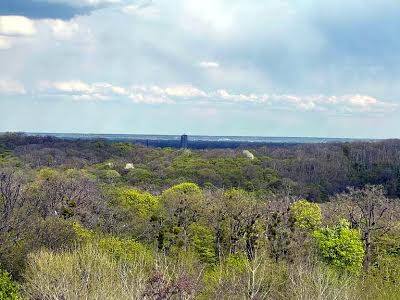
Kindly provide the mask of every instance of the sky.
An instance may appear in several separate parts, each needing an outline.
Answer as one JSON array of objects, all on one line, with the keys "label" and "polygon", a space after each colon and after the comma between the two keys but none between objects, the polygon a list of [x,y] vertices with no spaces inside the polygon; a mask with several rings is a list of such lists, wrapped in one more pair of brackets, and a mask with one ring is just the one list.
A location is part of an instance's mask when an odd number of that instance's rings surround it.
[{"label": "sky", "polygon": [[230,135],[386,138],[400,138],[400,1],[393,0],[178,0],[0,0],[0,131],[102,133]]}]

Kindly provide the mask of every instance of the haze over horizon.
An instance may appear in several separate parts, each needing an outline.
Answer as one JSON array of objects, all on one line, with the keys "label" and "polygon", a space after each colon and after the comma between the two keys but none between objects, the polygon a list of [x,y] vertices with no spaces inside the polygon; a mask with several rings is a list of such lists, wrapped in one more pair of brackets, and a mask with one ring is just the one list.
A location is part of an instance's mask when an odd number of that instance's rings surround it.
[{"label": "haze over horizon", "polygon": [[392,0],[314,1],[307,0],[295,1],[277,0],[252,2],[241,0],[174,0],[170,1],[116,0],[2,0],[0,6],[0,131],[91,133],[176,134],[234,136],[388,138],[400,138],[400,106],[400,41],[397,37],[400,26],[400,2]]},{"label": "haze over horizon", "polygon": [[170,136],[179,139],[183,134],[188,135],[189,138],[197,137],[206,138],[204,137],[217,138],[250,138],[273,139],[283,139],[287,140],[294,139],[304,139],[304,143],[310,142],[310,140],[322,140],[326,139],[339,140],[374,140],[397,139],[397,138],[362,137],[357,137],[335,136],[330,137],[322,136],[278,136],[256,135],[223,135],[215,134],[215,135],[196,133],[191,134],[185,133],[170,133],[166,134],[152,133],[130,132],[79,132],[81,131],[73,132],[60,132],[40,131],[36,132],[28,131],[0,131],[0,134],[13,133],[20,133],[30,135],[48,136],[63,137],[74,137],[83,135],[87,135],[89,139],[91,135],[92,136],[107,136],[107,138],[112,138],[112,136],[117,136],[142,137],[144,138],[153,136],[156,137]]}]

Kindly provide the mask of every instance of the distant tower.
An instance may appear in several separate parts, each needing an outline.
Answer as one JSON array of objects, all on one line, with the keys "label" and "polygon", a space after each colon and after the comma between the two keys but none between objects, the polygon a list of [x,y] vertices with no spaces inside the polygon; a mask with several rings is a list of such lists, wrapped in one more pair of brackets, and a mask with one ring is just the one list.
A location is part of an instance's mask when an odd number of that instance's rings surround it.
[{"label": "distant tower", "polygon": [[188,147],[188,136],[185,134],[184,133],[181,137],[181,148],[183,149],[187,149]]}]

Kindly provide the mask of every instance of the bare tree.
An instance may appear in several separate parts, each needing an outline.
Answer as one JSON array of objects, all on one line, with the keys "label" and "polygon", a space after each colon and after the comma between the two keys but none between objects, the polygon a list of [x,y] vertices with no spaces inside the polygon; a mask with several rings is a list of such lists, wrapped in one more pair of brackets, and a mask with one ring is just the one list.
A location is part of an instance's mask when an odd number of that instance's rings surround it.
[{"label": "bare tree", "polygon": [[266,236],[269,242],[268,244],[270,248],[271,255],[277,263],[281,259],[291,260],[291,250],[294,239],[294,228],[290,213],[290,206],[299,198],[292,195],[290,189],[283,192],[272,196],[268,204],[268,212],[266,215]]},{"label": "bare tree", "polygon": [[21,210],[25,203],[24,192],[24,182],[21,175],[16,170],[12,169],[4,169],[0,171],[0,239],[1,240],[1,235],[9,233],[25,221],[27,216],[23,214],[20,214]]},{"label": "bare tree", "polygon": [[77,214],[84,218],[93,205],[94,199],[98,193],[96,183],[83,173],[83,172],[75,170],[68,170],[64,172],[59,172],[52,170],[47,174],[38,180],[39,189],[34,198],[40,208],[41,216],[45,218],[51,215],[68,217]]},{"label": "bare tree", "polygon": [[371,258],[373,249],[373,241],[374,237],[384,234],[390,230],[394,216],[394,209],[392,209],[392,201],[385,196],[385,191],[383,186],[379,186],[367,185],[362,189],[348,188],[348,192],[340,194],[336,198],[340,205],[342,205],[347,208],[348,218],[353,228],[360,228],[365,247],[365,257],[363,265],[365,270],[368,268],[371,262]]}]

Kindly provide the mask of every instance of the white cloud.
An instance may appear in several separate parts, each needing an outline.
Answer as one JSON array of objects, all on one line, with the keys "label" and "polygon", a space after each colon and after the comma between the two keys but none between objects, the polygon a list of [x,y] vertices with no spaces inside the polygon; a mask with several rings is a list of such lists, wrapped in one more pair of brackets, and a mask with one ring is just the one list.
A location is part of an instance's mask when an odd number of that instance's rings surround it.
[{"label": "white cloud", "polygon": [[78,0],[80,1],[74,0],[64,0],[67,1],[72,2],[85,4],[88,5],[97,5],[112,4],[116,4],[121,3],[121,0]]},{"label": "white cloud", "polygon": [[79,80],[73,80],[71,81],[55,82],[51,84],[55,89],[63,92],[76,93],[92,93],[94,92],[94,88],[87,84]]},{"label": "white cloud", "polygon": [[180,100],[190,100],[208,97],[209,95],[205,92],[191,85],[178,85],[166,87],[162,87],[155,85],[143,85],[141,86],[133,86],[130,88],[131,94],[130,98],[135,100],[136,102],[149,103],[175,103]]},{"label": "white cloud", "polygon": [[178,86],[168,87],[164,89],[165,93],[169,96],[176,97],[190,98],[193,97],[206,97],[207,95],[205,92],[195,87],[188,85],[180,85]]},{"label": "white cloud", "polygon": [[0,49],[9,49],[18,44],[23,44],[30,43],[32,46],[36,42],[45,43],[42,37],[47,37],[47,42],[53,43],[54,39],[59,40],[69,40],[80,32],[80,26],[75,20],[65,21],[57,19],[49,19],[33,20],[20,16],[0,16]]},{"label": "white cloud", "polygon": [[360,94],[337,96],[315,95],[301,95],[274,94],[270,95],[264,94],[232,94],[225,90],[219,90],[213,94],[213,100],[225,103],[229,102],[234,103],[245,103],[262,105],[266,105],[272,109],[277,109],[311,111],[324,111],[341,113],[346,112],[363,112],[380,113],[388,111],[392,111],[399,106],[396,104],[382,101],[367,95],[358,95]]},{"label": "white cloud", "polygon": [[0,50],[3,49],[3,50],[6,49],[10,49],[12,47],[12,43],[9,37],[4,36],[0,36]]},{"label": "white cloud", "polygon": [[141,4],[135,4],[127,5],[122,8],[122,12],[126,14],[133,15],[147,19],[156,19],[160,17],[160,12],[157,6],[154,5],[150,2],[139,5]]},{"label": "white cloud", "polygon": [[56,39],[62,40],[66,40],[70,39],[79,32],[80,26],[79,28],[79,24],[74,21],[66,21],[55,19],[47,19],[42,21],[46,24],[50,29],[53,35]]},{"label": "white cloud", "polygon": [[112,93],[113,91],[115,94],[124,95],[128,94],[128,91],[127,93],[126,89],[123,88],[118,86],[111,86]]},{"label": "white cloud", "polygon": [[348,97],[349,101],[352,105],[357,106],[366,107],[376,105],[378,102],[379,101],[375,98],[369,96],[356,94],[358,95],[352,95]]},{"label": "white cloud", "polygon": [[58,92],[66,93],[66,95],[73,95],[75,100],[82,100],[101,99],[100,95],[102,95],[104,99],[127,97],[137,103],[147,103],[151,104],[166,103],[174,103],[180,99],[189,99],[207,97],[207,93],[197,88],[190,85],[177,85],[163,88],[155,85],[145,86],[134,86],[130,88],[127,88],[105,82],[89,84],[80,80],[71,80],[69,81],[59,81],[55,82],[47,81],[43,81],[39,82],[39,88],[42,92],[48,90]]},{"label": "white cloud", "polygon": [[22,16],[0,16],[0,35],[19,36],[30,36],[36,34],[36,30],[35,26],[34,21]]},{"label": "white cloud", "polygon": [[140,104],[173,104],[176,102],[164,96],[153,95],[149,94],[138,93],[136,94],[132,94],[128,97],[132,100],[132,102]]},{"label": "white cloud", "polygon": [[220,66],[218,62],[208,61],[201,61],[199,64],[200,67],[203,68],[208,69],[212,69],[219,68],[219,66]]},{"label": "white cloud", "polygon": [[104,82],[90,84],[79,80],[71,80],[69,81],[59,81],[55,82],[47,81],[40,81],[38,87],[41,92],[46,91],[52,92],[58,94],[59,96],[61,91],[61,95],[72,97],[72,99],[79,101],[102,100],[110,100],[110,99],[122,96],[128,96],[129,92],[125,88],[108,83]]},{"label": "white cloud", "polygon": [[397,108],[397,104],[382,101],[368,95],[353,94],[347,95],[302,95],[280,94],[235,93],[231,93],[225,89],[207,92],[191,85],[182,85],[168,86],[164,87],[155,85],[146,85],[127,87],[123,87],[109,83],[97,83],[89,84],[79,80],[71,80],[73,81],[51,82],[45,82],[41,84],[43,90],[53,89],[59,92],[63,92],[77,100],[91,100],[130,99],[133,103],[152,104],[173,104],[180,103],[209,105],[228,104],[236,105],[243,104],[263,106],[269,109],[312,111],[323,111],[339,113],[365,112],[380,113],[388,111],[392,111]]},{"label": "white cloud", "polygon": [[3,94],[25,94],[26,92],[25,88],[24,87],[20,82],[13,80],[1,80],[0,78],[0,93]]},{"label": "white cloud", "polygon": [[303,110],[339,112],[379,112],[390,111],[396,108],[397,104],[382,101],[367,95],[354,94],[352,95],[329,96],[325,95],[305,95],[301,96],[293,95],[272,95],[270,99],[272,103],[280,104],[289,108],[293,106]]},{"label": "white cloud", "polygon": [[95,94],[91,94],[73,95],[72,98],[73,100],[82,101],[103,101],[111,99],[108,96],[96,93]]},{"label": "white cloud", "polygon": [[214,97],[216,97],[226,101],[237,102],[265,102],[265,101],[264,97],[260,95],[258,96],[254,94],[247,94],[249,95],[241,94],[232,94],[225,90],[219,90],[214,93]]}]

